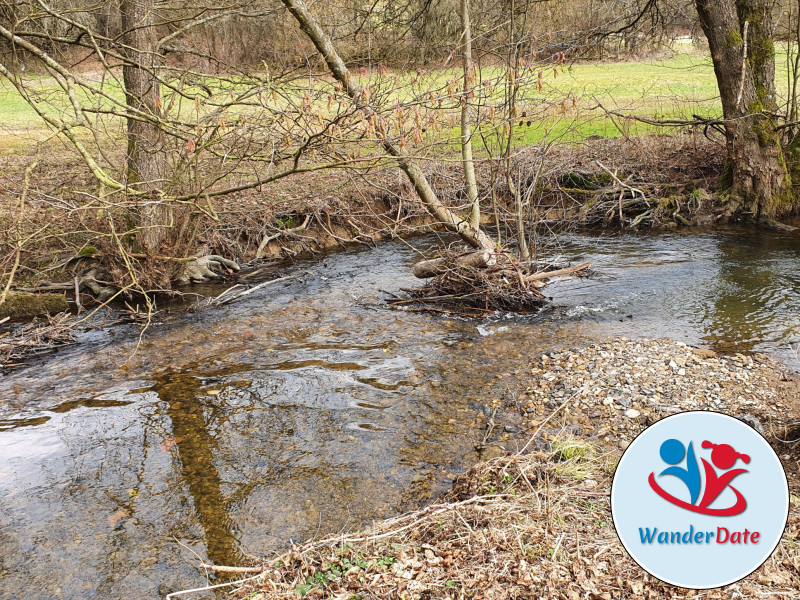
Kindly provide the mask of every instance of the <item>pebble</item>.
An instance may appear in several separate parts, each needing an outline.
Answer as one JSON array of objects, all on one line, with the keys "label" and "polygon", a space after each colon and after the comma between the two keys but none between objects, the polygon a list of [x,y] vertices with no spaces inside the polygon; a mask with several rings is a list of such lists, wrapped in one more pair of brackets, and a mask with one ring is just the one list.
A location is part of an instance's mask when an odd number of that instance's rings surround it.
[{"label": "pebble", "polygon": [[600,438],[617,429],[629,437],[647,423],[677,412],[688,410],[716,409],[735,416],[754,414],[761,418],[785,413],[791,401],[786,392],[779,392],[775,382],[778,378],[776,363],[762,356],[752,357],[740,355],[734,357],[720,356],[709,350],[695,348],[670,340],[631,340],[619,339],[536,356],[532,359],[530,379],[523,403],[527,420],[542,421],[567,398],[575,400],[575,408],[568,414],[571,421],[581,418],[581,428]]}]

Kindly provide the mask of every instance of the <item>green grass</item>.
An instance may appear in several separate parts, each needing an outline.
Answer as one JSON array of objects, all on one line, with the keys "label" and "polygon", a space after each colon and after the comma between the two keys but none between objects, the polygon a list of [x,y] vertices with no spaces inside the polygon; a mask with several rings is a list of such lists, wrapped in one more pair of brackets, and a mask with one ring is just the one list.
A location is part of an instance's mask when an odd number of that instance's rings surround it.
[{"label": "green grass", "polygon": [[[613,62],[588,62],[565,66],[555,77],[551,68],[543,70],[543,90],[537,89],[535,75],[528,75],[528,83],[520,90],[519,107],[527,116],[515,121],[515,145],[524,146],[547,140],[579,141],[592,136],[607,137],[653,133],[664,129],[617,117],[611,119],[601,107],[628,115],[637,115],[654,119],[689,118],[696,114],[706,117],[717,117],[722,113],[709,54],[688,49],[664,58]],[[23,132],[31,139],[44,136],[47,127],[7,80],[0,80],[0,155],[25,142],[13,138]],[[424,74],[416,85],[411,84],[416,74],[391,72],[382,78],[385,83],[393,82],[394,89],[388,93],[388,104],[406,101],[423,89],[447,90],[448,82],[459,80],[459,69],[442,69]],[[69,115],[69,106],[55,81],[47,78],[26,76],[49,113]],[[458,136],[457,109],[444,112],[441,129],[426,133],[427,142],[439,142],[456,149]],[[214,90],[213,100],[219,101],[240,90],[247,84],[236,79],[219,79],[208,77],[203,86]],[[207,104],[200,108],[185,100],[175,104],[175,111],[186,118],[215,109]],[[776,78],[780,95],[785,93],[786,83],[785,71],[786,55],[784,50],[778,56]],[[498,67],[488,67],[479,72],[479,80],[502,78]],[[110,79],[103,88],[117,100],[123,99],[118,83]],[[286,95],[300,103],[303,87],[298,85],[285,89]],[[478,131],[493,143],[495,137],[487,120]],[[238,108],[229,111],[228,118],[246,111],[259,111],[258,107]],[[498,90],[488,101],[500,104],[501,94]],[[485,154],[481,141],[476,140],[476,152]],[[324,116],[327,111],[323,105],[313,109]],[[201,86],[187,84],[186,91],[199,90]],[[98,100],[82,96],[88,105],[94,105]],[[169,105],[169,92],[165,91],[164,106]],[[282,98],[276,107],[288,104],[288,100]],[[101,104],[107,108],[111,103],[105,99]]]},{"label": "green grass", "polygon": [[35,112],[21,96],[16,91],[10,83],[4,79],[0,79],[0,123],[2,123],[2,129],[27,129],[33,127],[40,127],[39,119]]}]

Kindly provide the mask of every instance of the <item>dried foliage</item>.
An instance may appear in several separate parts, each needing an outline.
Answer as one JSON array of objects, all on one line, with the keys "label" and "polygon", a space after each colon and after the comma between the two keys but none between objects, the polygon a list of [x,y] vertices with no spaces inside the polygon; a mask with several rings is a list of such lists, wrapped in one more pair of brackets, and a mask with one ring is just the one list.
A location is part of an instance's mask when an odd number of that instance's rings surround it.
[{"label": "dried foliage", "polygon": [[74,333],[71,326],[73,318],[70,313],[62,313],[47,318],[45,322],[35,319],[23,327],[15,331],[0,333],[0,370],[16,366],[23,360],[47,353],[70,344],[74,341]]},{"label": "dried foliage", "polygon": [[[564,451],[565,440],[556,439],[548,450],[502,457],[475,467],[455,482],[452,494],[443,502],[372,526],[360,534],[337,536],[295,547],[265,564],[263,572],[238,585],[231,597],[267,600],[286,598],[326,598],[395,599],[405,597],[428,598],[512,598],[585,599],[695,597],[693,591],[682,592],[644,573],[626,554],[612,528],[607,493],[614,462],[612,455],[599,454],[585,441]],[[795,567],[800,556],[797,545],[785,542],[761,568],[744,580],[723,589],[704,592],[702,598],[797,596],[800,591],[800,578]],[[786,540],[796,539],[800,532],[799,502],[793,497]]]}]

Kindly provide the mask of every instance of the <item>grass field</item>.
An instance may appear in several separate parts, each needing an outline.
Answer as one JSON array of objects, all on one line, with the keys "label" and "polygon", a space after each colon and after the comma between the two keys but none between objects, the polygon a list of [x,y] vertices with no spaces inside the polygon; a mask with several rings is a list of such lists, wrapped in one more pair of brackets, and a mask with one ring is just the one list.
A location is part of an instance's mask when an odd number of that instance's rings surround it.
[{"label": "grass field", "polygon": [[[622,135],[638,135],[655,132],[658,128],[629,120],[609,117],[602,108],[627,114],[653,118],[691,117],[696,114],[713,117],[721,115],[717,89],[710,57],[686,45],[680,52],[659,58],[613,62],[584,62],[566,66],[555,77],[550,69],[545,71],[544,86],[540,92],[535,84],[527,85],[521,92],[521,106],[529,108],[532,118],[522,119],[522,127],[517,127],[515,144],[530,145],[546,138],[576,141],[592,136],[615,137]],[[4,78],[0,83],[0,154],[8,154],[46,135],[47,127],[10,84]],[[44,100],[48,110],[56,113],[67,109],[66,100],[55,81],[44,78],[33,78],[37,95]],[[458,80],[458,69],[443,69],[426,74],[425,86],[445,88],[448,80]],[[459,134],[454,111],[445,123],[440,137],[455,140]],[[786,59],[784,53],[778,56],[777,79],[780,94],[786,87],[784,72]],[[214,81],[211,86],[227,96],[237,86]],[[113,83],[104,89],[120,101],[122,96],[119,86]],[[499,71],[490,67],[481,72],[480,77],[496,77]],[[411,74],[394,73],[396,80],[411,79]],[[192,110],[191,103],[186,103],[182,110]],[[97,100],[85,99],[90,104]]]}]

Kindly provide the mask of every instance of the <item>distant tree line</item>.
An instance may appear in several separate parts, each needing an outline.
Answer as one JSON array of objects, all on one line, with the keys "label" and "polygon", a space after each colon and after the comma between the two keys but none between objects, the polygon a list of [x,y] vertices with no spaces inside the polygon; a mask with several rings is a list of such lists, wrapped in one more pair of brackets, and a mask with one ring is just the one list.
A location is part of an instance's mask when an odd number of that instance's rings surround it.
[{"label": "distant tree line", "polygon": [[[471,5],[474,50],[478,57],[495,53],[504,35],[502,25],[512,12],[525,16],[528,38],[546,38],[532,50],[540,58],[563,51],[575,56],[613,58],[660,49],[677,37],[690,36],[699,41],[702,34],[693,1],[679,0],[575,0],[481,0]],[[265,62],[273,67],[302,64],[313,45],[297,33],[294,21],[273,2],[263,0],[202,3],[168,0],[154,4],[151,21],[161,37],[184,31],[160,50],[172,61],[226,73]],[[343,59],[356,66],[380,62],[391,67],[425,66],[447,60],[461,35],[457,0],[336,0],[312,4],[317,19],[330,35]],[[0,4],[0,20],[14,32],[37,39],[41,48],[51,53],[76,55],[76,39],[86,46],[85,31],[91,31],[106,39],[117,39],[123,34],[121,0],[57,0],[49,3],[36,0],[3,0]],[[13,51],[21,69],[31,62],[25,52],[3,40],[0,45],[5,52]]]}]

